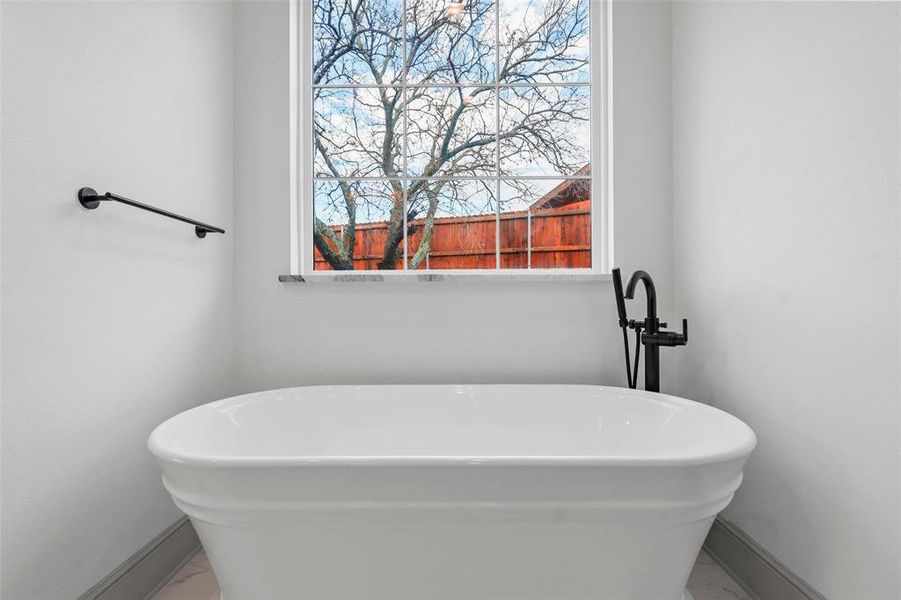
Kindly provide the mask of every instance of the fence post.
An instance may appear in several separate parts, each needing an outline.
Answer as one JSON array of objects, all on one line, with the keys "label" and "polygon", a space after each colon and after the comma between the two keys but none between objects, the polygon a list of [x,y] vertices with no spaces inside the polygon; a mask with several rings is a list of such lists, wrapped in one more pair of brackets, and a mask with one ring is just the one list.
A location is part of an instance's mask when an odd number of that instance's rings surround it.
[{"label": "fence post", "polygon": [[531,239],[532,219],[531,206],[527,212],[527,268],[531,270],[532,262],[532,243]]}]

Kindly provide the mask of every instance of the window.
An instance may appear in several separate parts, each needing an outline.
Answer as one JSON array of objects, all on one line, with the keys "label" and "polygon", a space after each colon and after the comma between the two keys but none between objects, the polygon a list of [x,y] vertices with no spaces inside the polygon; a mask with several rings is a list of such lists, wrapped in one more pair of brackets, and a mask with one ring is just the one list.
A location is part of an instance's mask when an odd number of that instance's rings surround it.
[{"label": "window", "polygon": [[606,272],[609,242],[606,196],[605,4],[600,0],[299,0],[297,6],[297,126],[295,206],[297,223],[294,265],[303,274],[324,271],[519,273],[553,271]]}]

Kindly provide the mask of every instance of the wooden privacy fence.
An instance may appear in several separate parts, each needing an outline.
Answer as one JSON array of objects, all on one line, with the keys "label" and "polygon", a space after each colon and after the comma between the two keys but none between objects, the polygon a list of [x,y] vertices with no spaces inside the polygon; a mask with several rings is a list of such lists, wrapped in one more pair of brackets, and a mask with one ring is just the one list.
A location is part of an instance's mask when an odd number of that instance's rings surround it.
[{"label": "wooden privacy fence", "polygon": [[[590,200],[579,200],[555,207],[503,213],[498,218],[492,214],[464,217],[435,218],[433,227],[430,251],[418,268],[439,270],[456,269],[494,269],[496,265],[496,238],[500,234],[500,267],[504,269],[541,268],[589,268],[591,264],[591,227]],[[387,238],[388,222],[377,222],[356,225],[354,266],[355,270],[376,270]],[[418,249],[423,230],[424,220],[415,220],[409,223],[412,232],[408,239],[408,256],[412,257]],[[316,249],[314,253],[314,270],[330,270],[331,266]],[[340,234],[341,226],[333,226],[334,230]],[[403,269],[402,259],[396,268]]]}]

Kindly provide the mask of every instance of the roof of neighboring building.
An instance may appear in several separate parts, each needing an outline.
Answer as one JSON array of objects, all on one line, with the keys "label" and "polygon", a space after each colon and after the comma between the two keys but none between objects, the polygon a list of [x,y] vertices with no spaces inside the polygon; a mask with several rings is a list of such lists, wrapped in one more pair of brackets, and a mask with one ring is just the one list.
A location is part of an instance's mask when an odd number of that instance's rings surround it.
[{"label": "roof of neighboring building", "polygon": [[[530,207],[531,211],[561,207],[572,203],[590,199],[590,180],[584,179],[566,179],[543,196],[534,202]],[[590,163],[585,165],[576,171],[572,176],[587,176],[591,174]]]}]

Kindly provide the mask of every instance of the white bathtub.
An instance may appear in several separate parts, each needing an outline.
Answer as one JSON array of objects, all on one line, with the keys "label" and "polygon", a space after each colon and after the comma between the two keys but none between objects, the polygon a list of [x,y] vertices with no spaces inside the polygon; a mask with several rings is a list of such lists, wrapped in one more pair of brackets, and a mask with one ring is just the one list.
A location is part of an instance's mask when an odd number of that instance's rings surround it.
[{"label": "white bathtub", "polygon": [[165,487],[195,525],[227,600],[432,600],[545,599],[678,600],[693,564],[714,516],[729,503],[742,478],[742,467],[757,442],[754,434],[742,421],[711,407],[671,396],[616,388],[574,385],[499,385],[443,386],[370,386],[303,387],[250,394],[207,404],[173,417],[154,430],[148,445],[161,464]]}]

